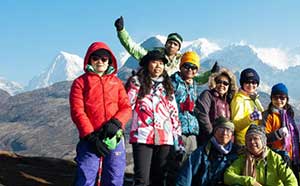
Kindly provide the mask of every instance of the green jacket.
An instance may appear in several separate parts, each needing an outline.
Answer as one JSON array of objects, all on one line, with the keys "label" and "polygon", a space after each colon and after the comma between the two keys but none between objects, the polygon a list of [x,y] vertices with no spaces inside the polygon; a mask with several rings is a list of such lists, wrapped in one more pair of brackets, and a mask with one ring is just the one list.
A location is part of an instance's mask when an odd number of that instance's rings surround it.
[{"label": "green jacket", "polygon": [[[280,155],[267,148],[267,155],[265,159],[258,162],[256,166],[257,176],[256,181],[265,186],[297,186],[297,180],[291,169],[283,161]],[[243,173],[245,165],[245,161],[246,155],[241,155],[238,159],[234,161],[232,165],[228,167],[224,174],[224,183],[228,185],[235,185],[252,186],[255,180],[253,177],[247,176],[243,176]],[[265,173],[266,170],[266,175]]]},{"label": "green jacket", "polygon": [[[133,41],[128,32],[124,29],[118,32],[118,37],[121,43],[124,47],[136,60],[140,61],[142,57],[146,55],[148,51],[148,50],[144,48],[140,45]],[[183,55],[178,53],[175,58],[174,57],[172,61],[166,54],[166,58],[168,59],[168,63],[164,66],[166,70],[169,75],[170,76],[179,70],[179,68],[180,60],[182,56]],[[198,84],[204,84],[208,82],[208,79],[211,74],[210,70],[203,73],[197,75],[194,79]],[[155,48],[162,51],[164,51],[163,47],[159,48]]]}]

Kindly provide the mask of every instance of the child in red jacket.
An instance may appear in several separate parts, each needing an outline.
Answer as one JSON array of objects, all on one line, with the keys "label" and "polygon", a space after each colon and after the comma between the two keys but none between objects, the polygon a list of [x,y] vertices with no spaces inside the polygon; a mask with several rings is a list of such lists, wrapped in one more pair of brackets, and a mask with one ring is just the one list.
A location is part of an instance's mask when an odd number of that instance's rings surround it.
[{"label": "child in red jacket", "polygon": [[101,42],[94,42],[88,49],[84,61],[84,69],[85,73],[73,81],[71,89],[70,96],[70,102],[71,116],[73,121],[76,125],[79,132],[80,141],[77,146],[77,151],[76,162],[78,163],[75,182],[75,186],[94,186],[98,175],[101,175],[101,182],[101,186],[118,186],[123,185],[123,178],[126,166],[124,138],[122,132],[127,122],[131,116],[131,107],[124,87],[122,81],[115,76],[117,69],[117,62],[115,57],[112,52],[106,44]]}]

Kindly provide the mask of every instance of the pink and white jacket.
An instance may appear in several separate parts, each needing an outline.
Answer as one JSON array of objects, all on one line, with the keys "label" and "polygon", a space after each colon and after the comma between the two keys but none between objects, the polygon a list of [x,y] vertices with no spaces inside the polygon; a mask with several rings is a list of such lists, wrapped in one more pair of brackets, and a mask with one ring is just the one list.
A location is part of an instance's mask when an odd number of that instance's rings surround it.
[{"label": "pink and white jacket", "polygon": [[[140,87],[134,83],[130,83],[130,86],[128,90],[128,94],[132,107],[133,111],[133,115],[131,128],[130,135],[130,143],[137,143],[159,145],[173,145],[177,146],[178,142],[178,136],[181,136],[181,125],[179,121],[178,115],[178,111],[174,94],[172,101],[168,100],[166,96],[166,92],[161,82],[152,82],[153,84],[150,94],[141,99],[137,99],[138,93]],[[135,77],[136,81],[139,78]]]}]

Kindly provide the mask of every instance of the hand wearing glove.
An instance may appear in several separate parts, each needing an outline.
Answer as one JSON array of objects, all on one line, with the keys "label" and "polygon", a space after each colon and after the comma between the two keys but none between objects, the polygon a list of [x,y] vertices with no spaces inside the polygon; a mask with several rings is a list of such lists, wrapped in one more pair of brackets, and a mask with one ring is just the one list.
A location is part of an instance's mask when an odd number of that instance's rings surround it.
[{"label": "hand wearing glove", "polygon": [[116,19],[115,23],[114,24],[116,28],[117,31],[119,31],[123,30],[124,26],[124,23],[123,18],[121,15],[120,18]]},{"label": "hand wearing glove", "polygon": [[179,145],[179,147],[177,151],[176,152],[176,161],[181,162],[182,161],[184,156],[186,152],[184,146],[183,145]]},{"label": "hand wearing glove", "polygon": [[220,68],[220,66],[219,66],[217,61],[216,61],[213,66],[211,70],[211,73],[219,72]]},{"label": "hand wearing glove", "polygon": [[178,136],[178,140],[176,146],[175,145],[176,161],[182,162],[180,161],[182,161],[184,156],[186,152],[184,145],[183,140],[181,136]]},{"label": "hand wearing glove", "polygon": [[250,115],[250,120],[254,121],[257,120],[262,120],[262,113],[255,108],[254,110]]},{"label": "hand wearing glove", "polygon": [[92,133],[84,137],[84,141],[85,140],[91,144],[92,149],[97,156],[100,157],[104,157],[110,153],[109,149],[107,148],[106,143],[105,145],[99,137],[97,133],[98,132],[92,132]]},{"label": "hand wearing glove", "polygon": [[103,138],[107,138],[105,137],[111,138],[115,136],[119,129],[121,129],[121,122],[116,119],[113,118],[111,119],[106,123],[104,125],[102,128],[103,128],[102,134],[104,135]]},{"label": "hand wearing glove", "polygon": [[275,134],[278,139],[281,139],[285,137],[289,134],[287,127],[283,127],[279,128],[279,129],[275,131]]}]

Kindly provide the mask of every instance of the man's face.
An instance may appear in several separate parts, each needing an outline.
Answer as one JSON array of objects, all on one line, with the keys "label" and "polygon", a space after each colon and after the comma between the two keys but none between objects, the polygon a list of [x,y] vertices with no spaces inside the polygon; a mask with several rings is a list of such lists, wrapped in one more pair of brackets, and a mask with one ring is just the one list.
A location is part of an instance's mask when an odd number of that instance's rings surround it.
[{"label": "man's face", "polygon": [[214,136],[219,144],[221,145],[225,145],[229,143],[232,138],[232,136],[233,132],[229,129],[224,127],[219,127],[219,129],[218,127],[214,133]]},{"label": "man's face", "polygon": [[179,50],[180,49],[180,45],[177,41],[173,40],[168,40],[165,45],[166,54],[169,56],[171,55],[175,55]]},{"label": "man's face", "polygon": [[181,75],[184,80],[193,79],[197,73],[198,69],[197,66],[191,63],[187,62],[188,63],[184,63],[180,68],[180,71]]}]

